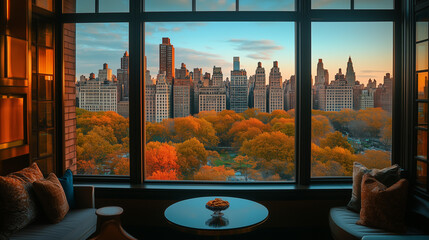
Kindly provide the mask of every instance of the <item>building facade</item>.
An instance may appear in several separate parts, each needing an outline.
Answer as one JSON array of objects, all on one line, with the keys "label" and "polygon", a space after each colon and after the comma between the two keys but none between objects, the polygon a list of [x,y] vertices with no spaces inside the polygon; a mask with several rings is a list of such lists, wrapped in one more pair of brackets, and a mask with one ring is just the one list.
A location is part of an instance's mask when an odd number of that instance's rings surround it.
[{"label": "building facade", "polygon": [[280,70],[278,66],[278,62],[274,60],[273,65],[273,66],[270,72],[269,78],[268,97],[269,95],[268,110],[270,113],[276,110],[283,110],[284,108],[283,92],[282,83],[282,78]]},{"label": "building facade", "polygon": [[159,45],[159,73],[162,73],[161,74],[165,72],[166,76],[166,82],[171,85],[174,77],[175,77],[175,51],[174,46],[170,43],[170,39],[168,38],[162,38],[162,44]]},{"label": "building facade", "polygon": [[266,106],[267,108],[266,99],[267,99],[266,92],[266,81],[265,70],[262,66],[262,62],[258,62],[258,66],[255,73],[255,82],[254,86],[253,93],[254,108],[259,109],[260,112],[266,112]]}]

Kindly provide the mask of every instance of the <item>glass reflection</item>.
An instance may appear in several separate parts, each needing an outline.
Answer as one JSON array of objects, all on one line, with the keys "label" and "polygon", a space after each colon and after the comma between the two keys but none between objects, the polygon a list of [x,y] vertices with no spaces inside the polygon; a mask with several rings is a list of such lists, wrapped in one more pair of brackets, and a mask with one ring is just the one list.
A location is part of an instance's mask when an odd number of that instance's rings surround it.
[{"label": "glass reflection", "polygon": [[355,0],[354,3],[355,10],[356,9],[394,9],[394,1],[392,0],[375,0],[377,1],[371,0]]},{"label": "glass reflection", "polygon": [[223,217],[213,217],[209,219],[205,222],[206,225],[211,227],[216,228],[224,227],[229,225],[229,220],[227,218]]},{"label": "glass reflection", "polygon": [[146,0],[145,3],[145,11],[149,12],[156,11],[154,12],[167,11],[191,11],[192,9],[192,1],[190,0],[172,1],[174,0]]},{"label": "glass reflection", "polygon": [[418,161],[417,164],[416,175],[417,173],[417,182],[419,186],[426,188],[427,184],[427,163],[425,162]]},{"label": "glass reflection", "polygon": [[99,2],[100,6],[99,11],[102,12],[129,12],[129,0],[100,0]]},{"label": "glass reflection", "polygon": [[428,104],[426,103],[418,103],[418,125],[425,125],[427,124],[428,108]]},{"label": "glass reflection", "polygon": [[421,72],[423,73],[418,73],[418,81],[417,85],[418,93],[418,99],[428,99],[428,73],[426,72]]},{"label": "glass reflection", "polygon": [[428,69],[428,41],[417,44],[416,45],[416,70],[418,71]]},{"label": "glass reflection", "polygon": [[314,9],[350,9],[351,7],[351,5],[350,0],[332,0],[328,1],[324,0],[312,0],[311,3],[311,8]]},{"label": "glass reflection", "polygon": [[427,159],[427,131],[422,130],[418,130],[417,133],[417,156],[422,158]]},{"label": "glass reflection", "polygon": [[416,40],[417,42],[420,41],[427,39],[428,39],[428,22],[416,22]]},{"label": "glass reflection", "polygon": [[197,0],[196,5],[197,11],[235,11],[236,9],[236,1],[234,0],[226,0],[222,1],[210,0]]},{"label": "glass reflection", "polygon": [[294,0],[268,0],[264,1],[256,0],[240,0],[239,3],[239,10],[242,11],[294,11],[295,7]]}]

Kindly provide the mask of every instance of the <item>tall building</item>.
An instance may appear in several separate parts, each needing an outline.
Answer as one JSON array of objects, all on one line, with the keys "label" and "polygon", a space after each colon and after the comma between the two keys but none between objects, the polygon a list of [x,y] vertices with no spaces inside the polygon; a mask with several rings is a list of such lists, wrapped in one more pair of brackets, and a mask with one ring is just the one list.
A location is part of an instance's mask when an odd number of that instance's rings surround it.
[{"label": "tall building", "polygon": [[247,74],[245,70],[239,70],[240,66],[239,57],[234,57],[233,67],[234,71],[231,71],[230,92],[230,109],[238,113],[241,113],[248,109],[248,85]]},{"label": "tall building", "polygon": [[360,98],[359,104],[360,104],[359,108],[360,110],[364,110],[368,108],[373,108],[374,106],[374,94],[372,90],[367,88],[365,89],[363,89],[361,93]]},{"label": "tall building", "polygon": [[284,108],[283,94],[282,83],[282,78],[280,70],[278,66],[278,62],[274,60],[273,65],[273,66],[270,72],[269,79],[269,89],[268,93],[269,99],[268,106],[268,110],[270,113],[276,110],[283,110]]},{"label": "tall building", "polygon": [[161,75],[164,71],[166,75],[166,82],[171,85],[174,77],[175,75],[175,53],[174,46],[170,43],[170,39],[168,38],[162,38],[162,44],[159,45],[159,72]]},{"label": "tall building", "polygon": [[353,109],[353,87],[348,84],[345,77],[340,68],[338,73],[335,76],[335,80],[328,85],[326,89],[326,111],[340,111],[343,109]]},{"label": "tall building", "polygon": [[266,98],[267,100],[266,93],[266,89],[265,70],[262,66],[262,62],[258,62],[258,66],[255,73],[255,84],[253,92],[254,98],[253,97],[254,104],[254,108],[258,109],[262,112],[266,112]]},{"label": "tall building", "polygon": [[173,90],[173,117],[175,118],[180,117],[184,117],[188,116],[192,114],[193,96],[192,79],[184,63],[181,64],[181,69],[176,69],[176,75],[174,79]]},{"label": "tall building", "polygon": [[324,69],[324,67],[322,59],[319,59],[317,66],[317,74],[315,77],[315,83],[313,87],[313,108],[316,109],[321,110],[325,110],[326,108],[326,89],[329,84],[329,74],[327,69]]},{"label": "tall building", "polygon": [[393,88],[392,83],[393,79],[390,75],[390,73],[386,73],[384,77],[384,83],[379,85],[374,94],[374,107],[380,107],[384,110],[390,112],[392,112],[392,92]]},{"label": "tall building", "polygon": [[285,81],[286,85],[285,90],[285,110],[287,111],[293,109],[295,109],[296,105],[296,84],[295,75],[292,75],[288,81]]},{"label": "tall building", "polygon": [[203,76],[202,69],[200,68],[194,68],[193,75],[193,93],[194,97],[193,98],[193,103],[192,114],[197,114],[199,111],[199,87],[202,85],[203,81]]},{"label": "tall building", "polygon": [[217,67],[215,66],[213,67],[212,84],[214,86],[219,87],[223,86],[223,76],[222,72],[221,67]]},{"label": "tall building", "polygon": [[155,103],[155,121],[158,122],[162,122],[162,120],[167,119],[169,118],[170,112],[170,97],[169,86],[166,80],[166,76],[165,72],[161,74],[158,74],[156,82]]},{"label": "tall building", "polygon": [[110,69],[108,68],[108,64],[106,63],[103,64],[103,69],[100,69],[98,75],[98,79],[101,81],[112,81],[112,69]]},{"label": "tall building", "polygon": [[100,111],[112,111],[117,112],[118,95],[117,86],[111,82],[107,81],[103,81],[99,78],[95,78],[94,74],[91,74],[89,79],[87,81],[79,83],[78,91],[79,107],[86,110],[95,112]]},{"label": "tall building", "polygon": [[117,75],[118,87],[120,91],[121,95],[121,101],[128,101],[129,97],[129,56],[127,51],[126,51],[121,59],[121,69],[117,69]]},{"label": "tall building", "polygon": [[353,67],[353,64],[350,56],[347,63],[347,66],[345,78],[347,82],[347,86],[348,85],[353,87],[355,85],[356,77]]},{"label": "tall building", "polygon": [[145,81],[145,118],[147,122],[156,122],[156,86],[155,82],[151,79],[150,74],[148,74],[149,70],[146,70],[147,74],[145,76],[146,80]]},{"label": "tall building", "polygon": [[253,108],[254,106],[254,91],[255,79],[255,75],[251,75],[250,77],[249,75],[248,88],[248,106],[249,108]]}]

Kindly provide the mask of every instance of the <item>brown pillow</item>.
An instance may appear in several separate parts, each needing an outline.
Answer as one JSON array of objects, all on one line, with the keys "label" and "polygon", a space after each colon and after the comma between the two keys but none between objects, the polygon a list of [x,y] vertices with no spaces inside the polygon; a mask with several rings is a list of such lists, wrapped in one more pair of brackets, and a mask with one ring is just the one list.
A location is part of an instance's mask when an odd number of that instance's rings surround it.
[{"label": "brown pillow", "polygon": [[53,223],[57,223],[61,221],[65,216],[69,210],[69,206],[63,189],[61,184],[58,179],[54,173],[50,173],[46,179],[42,179],[34,182],[33,185],[34,190],[42,206],[43,210],[49,221]]},{"label": "brown pillow", "polygon": [[362,207],[360,213],[360,219],[357,224],[383,229],[392,232],[403,233],[406,229],[405,224],[406,206],[408,187],[408,182],[406,179],[402,179],[390,187],[387,187],[369,174],[365,174],[362,181],[362,190],[361,194],[362,200]]},{"label": "brown pillow", "polygon": [[31,166],[14,173],[12,173],[6,176],[0,176],[0,238],[5,237],[23,228],[34,220],[38,214],[38,210],[36,202],[37,200],[33,190],[32,183],[37,180],[43,179],[43,175],[35,162]]},{"label": "brown pillow", "polygon": [[383,184],[389,187],[395,183],[400,179],[400,168],[397,164],[381,169],[368,169],[363,165],[357,162],[354,162],[353,171],[353,186],[352,195],[351,199],[347,205],[347,208],[351,210],[359,213],[361,206],[361,188],[362,178],[365,173],[370,173],[370,175],[374,177]]}]

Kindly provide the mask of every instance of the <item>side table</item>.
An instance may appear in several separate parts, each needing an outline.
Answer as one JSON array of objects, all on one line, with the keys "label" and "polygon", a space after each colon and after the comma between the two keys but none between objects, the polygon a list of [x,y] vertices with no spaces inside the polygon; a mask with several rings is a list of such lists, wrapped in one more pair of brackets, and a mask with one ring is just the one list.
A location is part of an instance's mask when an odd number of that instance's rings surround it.
[{"label": "side table", "polygon": [[97,220],[97,224],[96,231],[94,234],[95,237],[91,238],[91,240],[137,240],[129,234],[122,228],[121,224],[121,220],[120,218],[124,210],[120,207],[115,206],[111,206],[107,207],[100,208],[96,210]]}]

